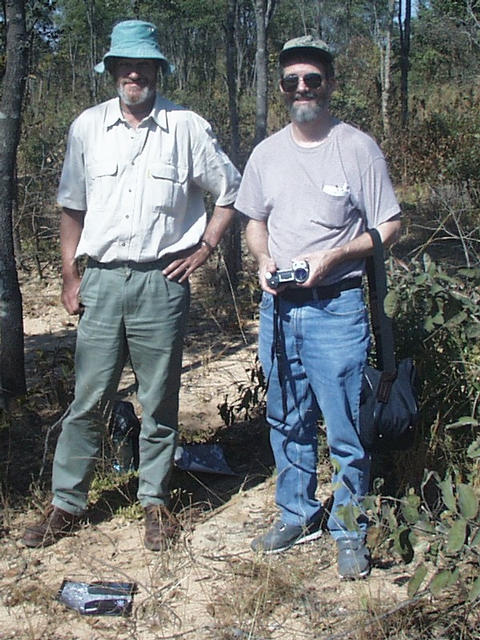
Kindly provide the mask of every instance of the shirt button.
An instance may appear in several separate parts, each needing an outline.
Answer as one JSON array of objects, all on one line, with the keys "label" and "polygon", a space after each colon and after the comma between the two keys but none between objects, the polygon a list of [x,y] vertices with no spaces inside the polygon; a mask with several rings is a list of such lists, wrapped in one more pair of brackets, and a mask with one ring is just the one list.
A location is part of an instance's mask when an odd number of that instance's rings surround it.
[{"label": "shirt button", "polygon": [[126,217],[127,220],[130,216],[128,214],[124,217]]},{"label": "shirt button", "polygon": [[127,243],[123,242],[121,244],[122,247],[125,247],[125,244]]}]

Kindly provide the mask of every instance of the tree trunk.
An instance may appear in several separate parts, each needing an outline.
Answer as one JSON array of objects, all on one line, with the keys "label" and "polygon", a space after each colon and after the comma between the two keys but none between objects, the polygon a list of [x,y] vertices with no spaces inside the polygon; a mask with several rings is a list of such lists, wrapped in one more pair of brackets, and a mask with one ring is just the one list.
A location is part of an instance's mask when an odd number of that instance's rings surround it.
[{"label": "tree trunk", "polygon": [[228,91],[229,114],[230,126],[230,138],[231,142],[229,152],[230,158],[234,164],[238,166],[239,156],[239,120],[237,95],[238,97],[236,54],[235,31],[237,0],[228,0],[227,15],[225,28],[226,32],[226,71]]},{"label": "tree trunk", "polygon": [[266,137],[267,125],[267,102],[268,98],[267,93],[267,67],[266,44],[266,0],[255,0],[256,38],[256,106],[255,135],[254,144],[257,144]]},{"label": "tree trunk", "polygon": [[25,379],[22,302],[15,262],[13,236],[12,211],[14,201],[16,153],[20,134],[21,108],[27,70],[28,50],[25,21],[25,11],[24,0],[5,0],[5,17],[7,29],[6,52],[6,66],[2,84],[2,95],[0,103],[0,407],[5,408],[9,398],[21,395],[26,391]]},{"label": "tree trunk", "polygon": [[381,71],[382,94],[381,99],[381,104],[383,131],[384,138],[388,138],[391,130],[390,121],[390,98],[391,76],[391,62],[392,48],[393,24],[395,4],[395,0],[388,0],[388,10],[387,23],[385,35],[385,42],[381,50],[382,54]]},{"label": "tree trunk", "polygon": [[405,6],[403,19],[402,21],[403,6],[403,2],[400,0],[399,4],[398,13],[400,36],[400,56],[401,78],[401,124],[403,128],[407,126],[409,113],[408,102],[408,80],[410,61],[410,36],[411,14],[411,0],[405,0]]},{"label": "tree trunk", "polygon": [[[231,139],[229,154],[233,163],[238,167],[239,163],[239,127],[238,104],[237,98],[238,94],[237,80],[235,30],[237,7],[237,0],[228,0],[226,23],[226,69],[229,104],[229,112]],[[232,287],[236,289],[238,282],[238,276],[242,268],[240,220],[236,216],[231,226],[227,231],[222,242],[225,264]]]},{"label": "tree trunk", "polygon": [[96,23],[96,13],[95,0],[85,0],[86,15],[89,32],[89,63],[88,74],[90,82],[90,91],[93,102],[96,103],[97,99],[98,76],[94,69],[95,64],[98,62],[97,55]]}]

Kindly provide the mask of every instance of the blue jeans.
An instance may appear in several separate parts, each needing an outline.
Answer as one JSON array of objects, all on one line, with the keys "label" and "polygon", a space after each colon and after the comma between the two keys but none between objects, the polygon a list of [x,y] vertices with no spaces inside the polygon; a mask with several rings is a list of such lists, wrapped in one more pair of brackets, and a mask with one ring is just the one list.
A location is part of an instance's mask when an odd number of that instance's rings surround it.
[{"label": "blue jeans", "polygon": [[271,427],[270,439],[277,469],[276,501],[281,513],[281,520],[288,524],[306,524],[318,514],[322,507],[316,497],[317,437],[317,423],[322,413],[327,429],[327,439],[334,468],[333,478],[334,504],[327,524],[333,537],[364,537],[366,525],[364,518],[359,518],[357,531],[348,531],[337,512],[339,506],[359,503],[368,490],[371,460],[359,441],[359,409],[362,375],[369,347],[369,329],[362,289],[345,290],[336,298],[298,303],[278,298],[277,349],[274,344],[274,297],[264,292],[260,307],[259,355],[268,384],[267,401],[267,419]]}]

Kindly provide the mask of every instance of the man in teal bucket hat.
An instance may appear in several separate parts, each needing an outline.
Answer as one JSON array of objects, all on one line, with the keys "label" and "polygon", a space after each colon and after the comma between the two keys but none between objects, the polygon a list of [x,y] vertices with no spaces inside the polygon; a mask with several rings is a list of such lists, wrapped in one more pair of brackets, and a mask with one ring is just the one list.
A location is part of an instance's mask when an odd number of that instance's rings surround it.
[{"label": "man in teal bucket hat", "polygon": [[98,73],[103,73],[105,69],[109,70],[109,64],[116,58],[143,58],[158,61],[164,74],[169,74],[174,70],[166,58],[161,51],[157,40],[158,34],[158,30],[154,24],[138,20],[128,20],[119,23],[114,27],[111,36],[111,48],[104,56],[101,62],[97,64],[94,68]]},{"label": "man in teal bucket hat", "polygon": [[[183,339],[189,304],[188,278],[211,255],[231,221],[240,176],[218,144],[207,121],[196,114],[165,99],[155,91],[158,72],[169,73],[173,69],[159,47],[155,25],[136,19],[117,23],[112,32],[110,49],[95,68],[101,74],[105,69],[112,75],[119,96],[84,111],[71,125],[58,195],[61,213],[62,300],[69,314],[81,314],[77,332],[75,396],[63,425],[55,453],[52,479],[53,501],[44,518],[26,528],[22,541],[28,547],[45,547],[76,530],[87,508],[87,495],[101,444],[106,415],[115,395],[125,361],[130,358],[138,386],[137,396],[142,408],[138,496],[145,515],[145,547],[158,552],[179,533],[179,522],[168,508],[169,480],[177,438],[178,406]],[[215,197],[214,211],[208,223],[203,198],[205,189]],[[78,257],[87,255],[87,266],[81,278],[77,264]]]}]

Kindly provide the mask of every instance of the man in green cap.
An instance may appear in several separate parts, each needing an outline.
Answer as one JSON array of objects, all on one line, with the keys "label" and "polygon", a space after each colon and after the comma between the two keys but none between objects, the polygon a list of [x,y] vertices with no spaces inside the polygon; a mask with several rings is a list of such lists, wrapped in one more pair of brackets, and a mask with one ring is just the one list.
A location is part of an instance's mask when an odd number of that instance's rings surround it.
[{"label": "man in green cap", "polygon": [[[365,544],[366,520],[360,515],[353,530],[346,525],[345,509],[361,514],[361,501],[369,487],[370,459],[359,438],[359,412],[361,383],[369,345],[369,330],[362,289],[364,258],[374,250],[367,228],[377,227],[385,246],[394,242],[400,232],[399,209],[381,150],[370,137],[332,116],[328,105],[335,86],[333,56],[325,42],[308,35],[287,41],[280,54],[280,88],[292,122],[256,147],[247,163],[235,207],[249,218],[246,231],[249,248],[259,263],[259,281],[263,291],[260,312],[259,355],[268,385],[267,418],[271,428],[271,442],[277,468],[276,502],[281,515],[271,527],[252,542],[253,550],[263,553],[277,553],[320,536],[324,519],[328,516],[328,527],[337,545],[339,575],[344,578],[362,578],[370,572],[369,552]],[[334,504],[327,515],[316,495],[317,421],[323,413],[333,467]]]},{"label": "man in green cap", "polygon": [[[102,441],[104,416],[116,391],[125,361],[130,358],[138,386],[137,396],[142,407],[138,497],[145,514],[145,547],[156,551],[177,534],[180,524],[168,508],[169,480],[177,438],[178,404],[183,340],[189,304],[188,277],[209,258],[232,220],[240,176],[220,147],[207,122],[194,113],[170,102],[155,92],[158,72],[169,73],[172,68],[158,46],[156,26],[144,21],[130,20],[117,23],[112,32],[110,49],[95,69],[101,73],[107,69],[115,81],[118,97],[84,111],[71,125],[58,197],[61,206],[62,300],[69,314],[81,314],[77,333],[75,395],[56,447],[52,478],[53,502],[43,519],[27,528],[22,541],[29,547],[45,547],[76,529],[87,506],[87,494]],[[215,197],[215,206],[208,224],[203,198],[205,189]],[[76,261],[81,256],[88,256],[86,271],[81,278]]]}]

